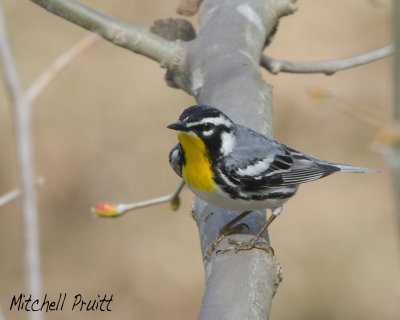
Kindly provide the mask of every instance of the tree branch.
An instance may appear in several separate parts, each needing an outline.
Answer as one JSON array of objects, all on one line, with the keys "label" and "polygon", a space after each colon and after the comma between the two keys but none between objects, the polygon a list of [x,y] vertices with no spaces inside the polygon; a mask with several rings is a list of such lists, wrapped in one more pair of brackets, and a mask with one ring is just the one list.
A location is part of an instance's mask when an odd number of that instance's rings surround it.
[{"label": "tree branch", "polygon": [[[400,82],[400,24],[399,16],[400,12],[400,5],[399,1],[393,1],[393,28],[394,38],[396,49],[394,58],[393,87],[393,96],[394,103],[393,114],[394,122],[400,123],[400,94],[399,90]],[[393,181],[397,215],[398,221],[399,231],[400,233],[400,162],[400,142],[398,139],[393,145],[389,147],[387,158],[390,167],[392,172],[392,177]]]},{"label": "tree branch", "polygon": [[[296,10],[294,1],[280,0],[203,0],[198,13],[200,29],[198,37],[187,43],[186,57],[181,72],[174,75],[174,82],[194,96],[198,102],[215,106],[223,110],[235,121],[265,134],[272,135],[272,88],[263,80],[259,66],[260,57],[267,38],[272,34],[280,17]],[[208,319],[268,319],[274,294],[281,279],[281,268],[275,256],[262,250],[254,249],[248,251],[230,252],[212,255],[210,260],[204,259],[206,283],[199,319],[203,320]],[[194,202],[193,215],[198,225],[203,257],[224,226],[240,213],[218,208],[196,198]],[[230,235],[230,239],[238,241],[248,241],[262,228],[266,220],[265,211],[255,211],[246,217],[244,221],[250,228]],[[226,249],[230,245],[226,238],[218,244],[215,252]],[[268,234],[264,233],[264,240],[268,244]]]},{"label": "tree branch", "polygon": [[[36,191],[34,187],[35,177],[33,149],[32,144],[31,113],[32,109],[25,97],[22,88],[17,72],[15,64],[7,37],[6,26],[2,7],[0,2],[0,59],[2,66],[5,79],[12,102],[12,109],[15,125],[16,149],[21,190],[22,190],[22,210],[24,233],[25,263],[26,275],[28,284],[27,291],[35,297],[39,298],[41,295],[41,283],[39,236]],[[28,317],[31,319],[42,319],[42,312],[31,312]]]},{"label": "tree branch", "polygon": [[324,73],[327,75],[331,75],[338,71],[359,66],[365,64],[387,57],[393,54],[394,50],[394,44],[390,44],[384,47],[362,54],[346,58],[334,60],[310,62],[294,62],[274,59],[265,55],[261,56],[260,64],[269,71],[274,74],[281,72],[298,73]]},{"label": "tree branch", "polygon": [[109,202],[101,202],[91,208],[92,213],[96,214],[101,217],[118,217],[128,212],[133,210],[151,206],[156,205],[167,202],[170,202],[171,208],[178,211],[180,203],[179,195],[185,185],[185,181],[182,180],[173,192],[167,195],[139,202],[132,203],[126,204],[121,203],[117,205],[113,203]]},{"label": "tree branch", "polygon": [[99,38],[99,36],[93,33],[90,33],[83,38],[60,56],[34,81],[26,91],[26,97],[28,101],[32,104],[44,89],[64,67],[74,59],[78,55],[93,45]]},{"label": "tree branch", "polygon": [[105,15],[74,0],[31,0],[49,11],[63,18],[88,30],[96,33],[105,39],[117,45],[148,57],[160,63],[162,67],[173,69],[179,66],[183,53],[183,49],[182,44],[178,41],[170,41],[156,35],[142,28],[131,25]]}]

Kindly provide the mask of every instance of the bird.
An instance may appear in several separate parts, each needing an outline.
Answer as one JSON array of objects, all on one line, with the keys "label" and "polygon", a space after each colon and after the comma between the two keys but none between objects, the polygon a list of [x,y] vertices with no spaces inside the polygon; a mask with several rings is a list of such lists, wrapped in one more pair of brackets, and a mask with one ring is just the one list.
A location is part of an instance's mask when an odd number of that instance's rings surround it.
[{"label": "bird", "polygon": [[282,211],[284,203],[296,193],[300,184],[320,179],[336,172],[377,172],[376,170],[330,162],[293,149],[267,136],[232,121],[226,114],[215,107],[204,104],[198,104],[186,108],[181,114],[178,121],[167,126],[167,128],[177,131],[178,144],[173,147],[169,154],[169,162],[174,171],[184,180],[191,191],[199,198],[215,206],[229,210],[242,211],[240,216],[223,228],[225,231],[235,223],[254,210],[270,209],[272,213],[262,228],[245,248],[255,247],[257,241],[262,234]]}]

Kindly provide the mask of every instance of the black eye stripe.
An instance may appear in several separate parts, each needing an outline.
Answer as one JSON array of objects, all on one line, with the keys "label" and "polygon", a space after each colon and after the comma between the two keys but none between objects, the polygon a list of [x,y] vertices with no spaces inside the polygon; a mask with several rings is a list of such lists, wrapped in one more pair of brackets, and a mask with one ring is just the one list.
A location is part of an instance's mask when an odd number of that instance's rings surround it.
[{"label": "black eye stripe", "polygon": [[215,125],[210,123],[205,123],[202,127],[203,130],[205,131],[209,131],[214,129],[215,127]]},{"label": "black eye stripe", "polygon": [[215,125],[211,123],[203,123],[205,124],[200,124],[192,127],[190,128],[194,131],[200,132],[204,131],[208,131],[212,130],[216,128],[216,125]]}]

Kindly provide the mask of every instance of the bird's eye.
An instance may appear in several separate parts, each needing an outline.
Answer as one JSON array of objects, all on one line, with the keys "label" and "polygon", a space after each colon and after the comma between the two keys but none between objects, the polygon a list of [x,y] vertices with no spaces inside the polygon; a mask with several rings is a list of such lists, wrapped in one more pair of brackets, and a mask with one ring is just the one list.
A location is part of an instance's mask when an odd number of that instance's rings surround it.
[{"label": "bird's eye", "polygon": [[210,131],[214,129],[215,127],[215,125],[211,123],[205,123],[202,127],[203,131]]}]

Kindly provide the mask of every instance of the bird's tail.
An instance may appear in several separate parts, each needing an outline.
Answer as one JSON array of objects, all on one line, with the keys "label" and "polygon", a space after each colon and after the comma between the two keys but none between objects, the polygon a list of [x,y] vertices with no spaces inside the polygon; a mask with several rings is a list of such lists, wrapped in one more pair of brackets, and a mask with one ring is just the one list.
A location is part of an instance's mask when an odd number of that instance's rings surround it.
[{"label": "bird's tail", "polygon": [[373,169],[365,168],[354,166],[339,164],[334,164],[334,166],[338,168],[340,171],[347,172],[362,173],[367,172],[376,173],[380,171],[378,171]]}]

